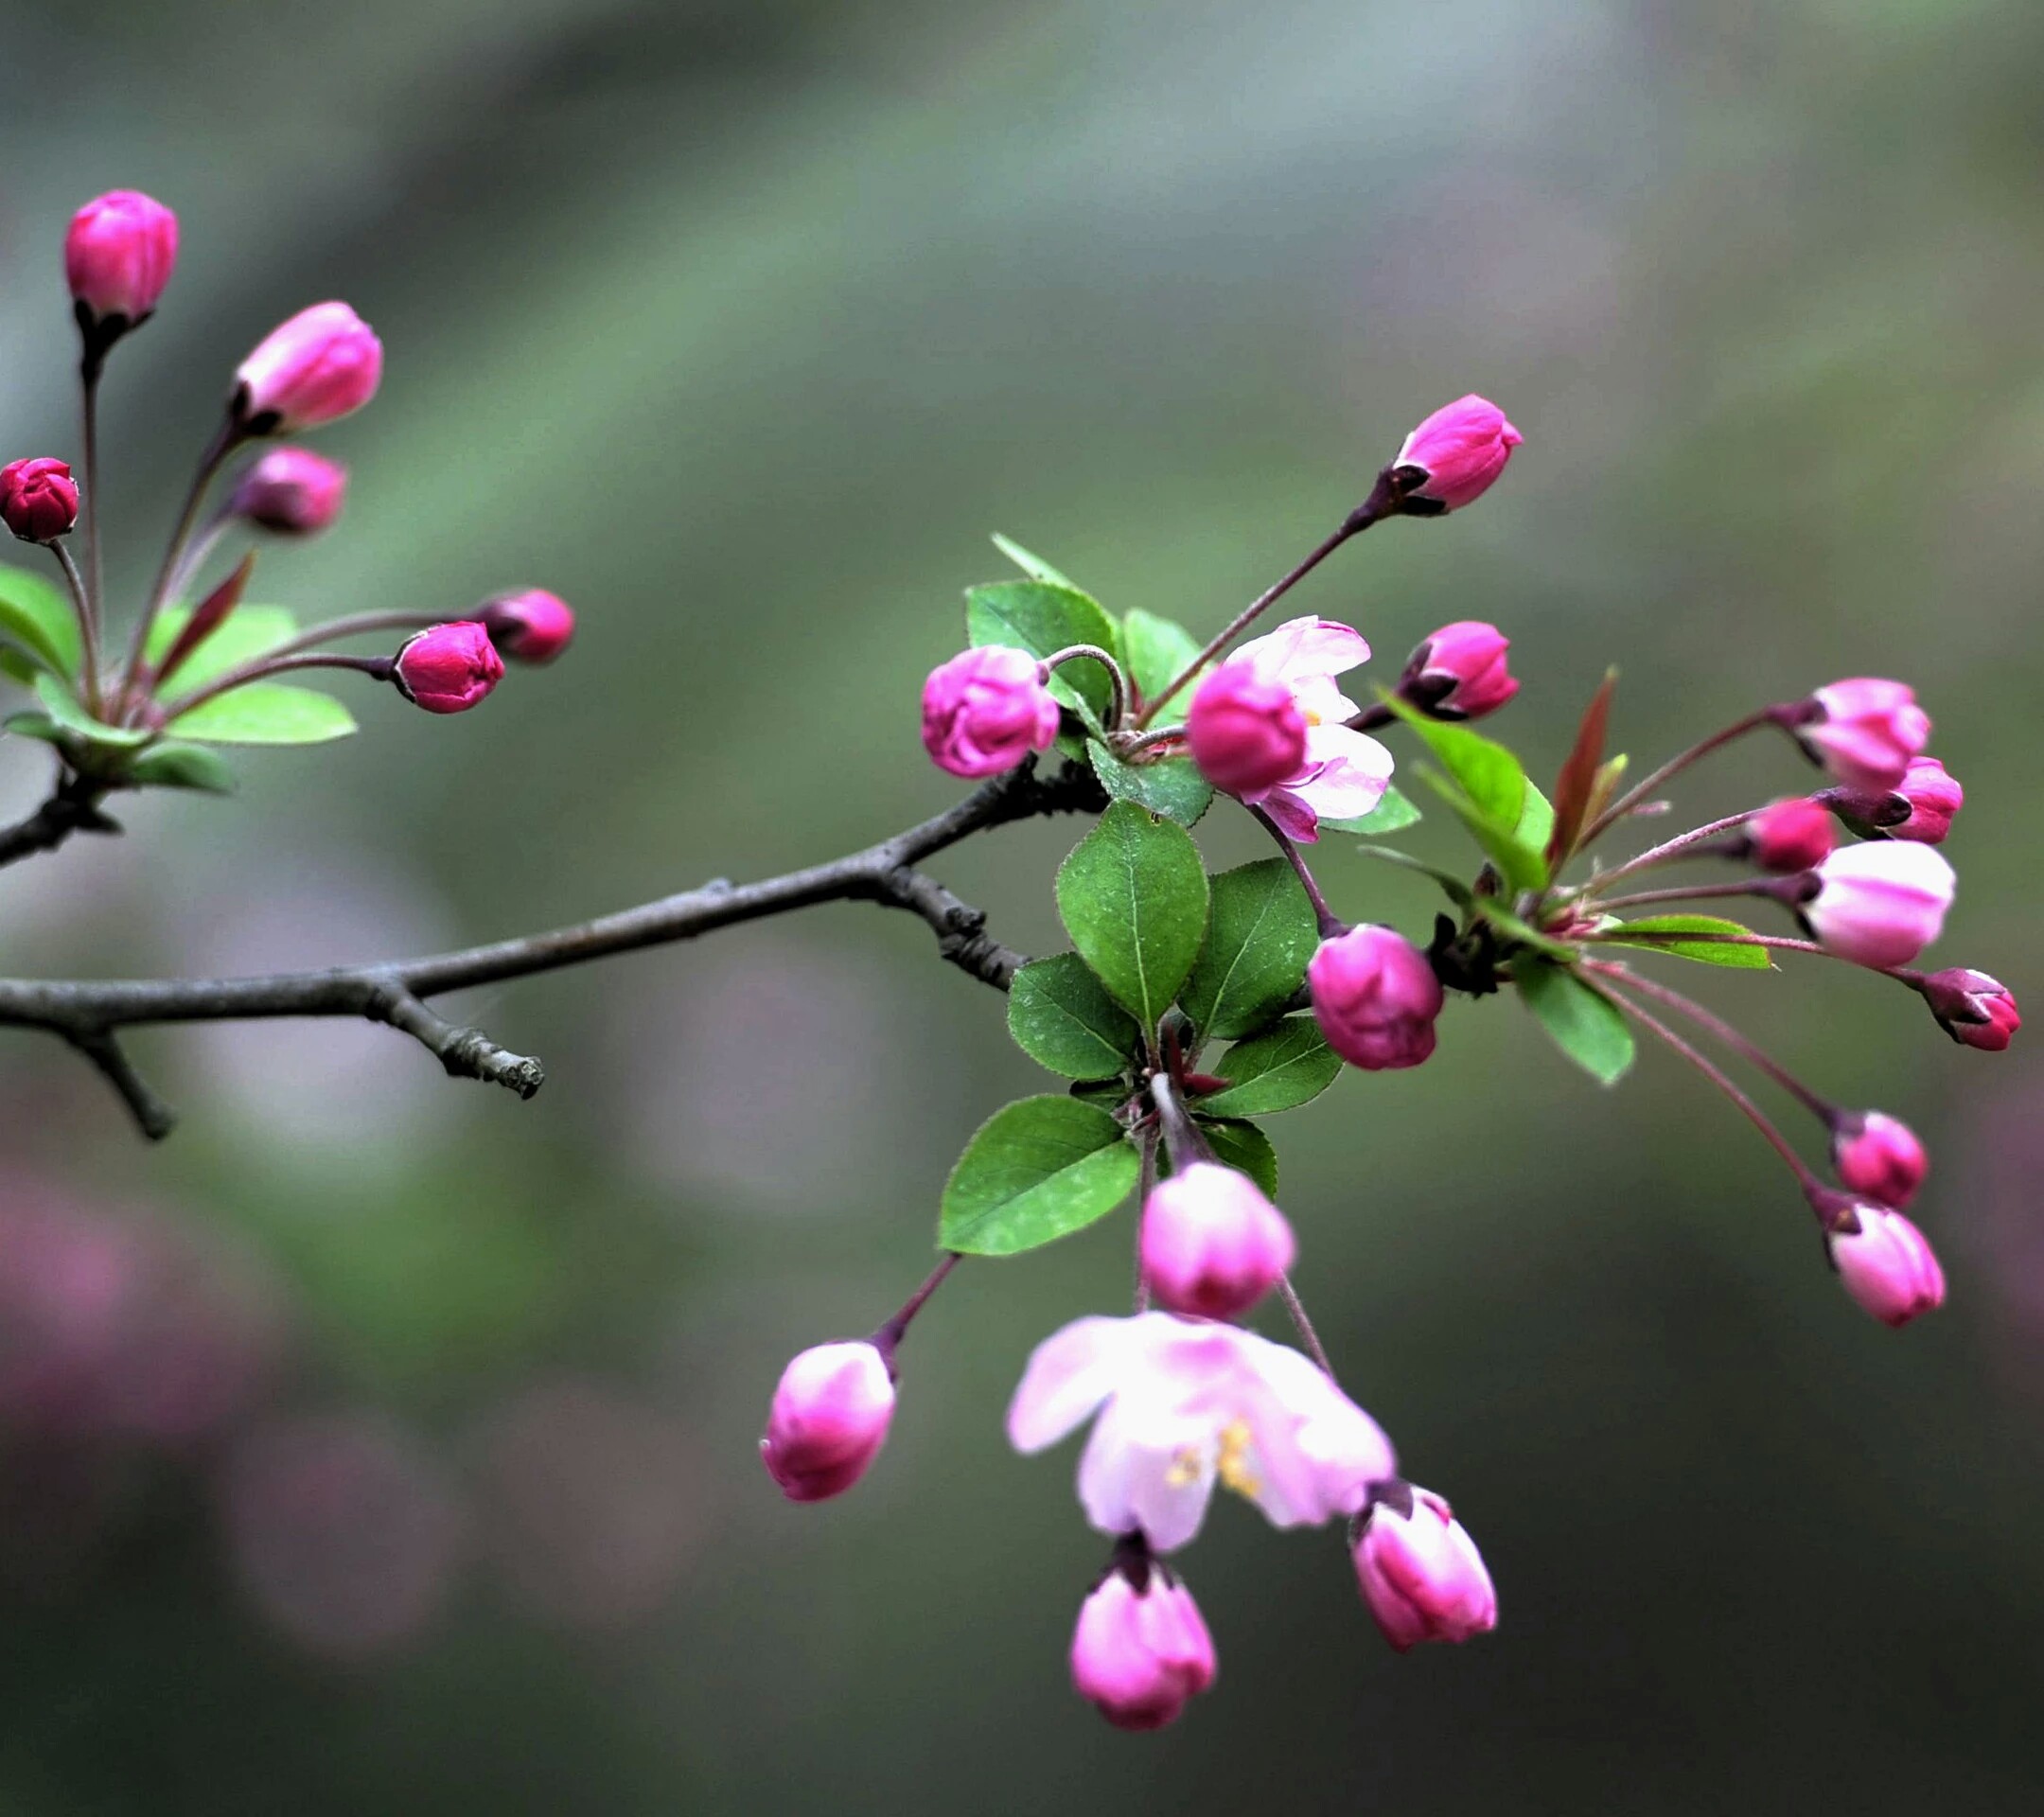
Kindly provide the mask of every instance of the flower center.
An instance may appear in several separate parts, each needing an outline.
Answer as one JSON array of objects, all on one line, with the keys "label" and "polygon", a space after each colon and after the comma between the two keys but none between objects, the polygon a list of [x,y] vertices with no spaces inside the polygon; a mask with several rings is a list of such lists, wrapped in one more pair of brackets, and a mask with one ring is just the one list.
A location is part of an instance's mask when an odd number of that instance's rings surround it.
[{"label": "flower center", "polygon": [[1219,1479],[1225,1487],[1247,1499],[1254,1499],[1260,1491],[1260,1482],[1254,1471],[1251,1430],[1246,1420],[1238,1418],[1222,1430],[1216,1468]]}]

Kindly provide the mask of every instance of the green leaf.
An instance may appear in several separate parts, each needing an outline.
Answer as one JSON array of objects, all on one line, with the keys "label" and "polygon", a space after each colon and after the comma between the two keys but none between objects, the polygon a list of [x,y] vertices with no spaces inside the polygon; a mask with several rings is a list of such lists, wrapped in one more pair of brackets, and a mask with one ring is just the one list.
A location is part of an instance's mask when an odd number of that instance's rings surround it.
[{"label": "green leaf", "polygon": [[[1146,700],[1154,698],[1191,663],[1203,648],[1199,640],[1176,623],[1136,608],[1126,614],[1123,622],[1124,650],[1134,683]],[[1152,727],[1159,729],[1183,723],[1196,680],[1189,681],[1154,718]]]},{"label": "green leaf", "polygon": [[209,700],[174,720],[168,729],[183,738],[210,743],[278,745],[319,743],[348,735],[358,729],[353,716],[342,703],[326,695],[308,689],[269,681],[253,682]]},{"label": "green leaf", "polygon": [[1544,889],[1549,877],[1541,849],[1524,843],[1513,833],[1506,831],[1476,808],[1454,781],[1422,765],[1418,774],[1437,792],[1468,828],[1514,892]]},{"label": "green leaf", "polygon": [[1060,914],[1078,952],[1110,991],[1148,1029],[1154,1029],[1188,976],[1206,936],[1208,887],[1196,847],[1182,826],[1156,820],[1133,803],[1118,800],[1060,867],[1056,885]]},{"label": "green leaf", "polygon": [[1214,792],[1189,757],[1172,757],[1136,764],[1123,763],[1097,739],[1088,742],[1087,753],[1101,786],[1112,799],[1131,801],[1184,826],[1195,823],[1210,804]]},{"label": "green leaf", "polygon": [[1278,1192],[1278,1165],[1277,1154],[1266,1134],[1253,1122],[1241,1120],[1207,1120],[1195,1118],[1219,1161],[1247,1174],[1268,1197],[1275,1201]]},{"label": "green leaf", "polygon": [[67,735],[58,724],[46,714],[33,712],[22,712],[9,715],[3,723],[8,732],[39,740],[62,749],[67,741]]},{"label": "green leaf", "polygon": [[1211,878],[1211,910],[1207,940],[1181,995],[1181,1004],[1204,1038],[1236,1039],[1265,1025],[1298,989],[1319,940],[1317,917],[1289,862],[1278,857],[1255,861]]},{"label": "green leaf", "polygon": [[35,693],[51,719],[67,733],[85,742],[112,748],[130,748],[146,742],[156,734],[145,728],[115,728],[95,719],[72,695],[66,685],[54,675],[44,673],[36,678]]},{"label": "green leaf", "polygon": [[1542,855],[1542,869],[1543,881],[1548,871],[1543,854],[1554,832],[1556,810],[1545,795],[1528,779],[1525,787],[1525,797],[1519,820],[1514,830],[1516,840],[1536,855]]},{"label": "green leaf", "polygon": [[[1598,944],[1635,946],[1722,967],[1749,969],[1774,969],[1769,948],[1752,944],[1753,930],[1735,921],[1704,915],[1675,914],[1644,918],[1618,924],[1596,936]],[[1705,937],[1685,940],[1683,935]]]},{"label": "green leaf", "polygon": [[994,533],[991,539],[999,551],[1006,556],[1032,580],[1078,591],[1070,580],[1058,570],[1012,539],[998,533]]},{"label": "green leaf", "polygon": [[1397,848],[1366,842],[1356,848],[1361,854],[1428,876],[1434,880],[1454,903],[1466,912],[1472,907],[1474,897],[1468,884],[1452,874],[1428,864]]},{"label": "green leaf", "polygon": [[1387,787],[1378,805],[1368,815],[1346,820],[1321,820],[1320,831],[1324,834],[1330,831],[1372,836],[1397,831],[1419,821],[1422,818],[1421,811],[1394,785]]},{"label": "green leaf", "polygon": [[1230,1082],[1229,1088],[1198,1100],[1198,1108],[1206,1114],[1226,1117],[1253,1117],[1272,1114],[1304,1104],[1327,1089],[1341,1070],[1341,1058],[1329,1048],[1313,1017],[1295,1015],[1229,1049],[1213,1068],[1215,1075]]},{"label": "green leaf", "polygon": [[231,794],[235,787],[235,775],[226,763],[213,752],[198,745],[167,741],[153,746],[138,753],[126,769],[129,780],[140,786],[164,786]]},{"label": "green leaf", "polygon": [[1050,1070],[1076,1080],[1110,1080],[1128,1068],[1141,1038],[1135,1021],[1114,1001],[1084,961],[1074,952],[1028,962],[1013,975],[1009,993],[1008,1021],[1012,1036],[1027,1054]]},{"label": "green leaf", "polygon": [[947,1182],[942,1200],[939,1243],[943,1248],[978,1255],[1013,1255],[1035,1248],[1085,1226],[1113,1210],[1137,1186],[1138,1156],[1112,1114],[1068,1096],[1039,1096],[1011,1103],[996,1114],[972,1138]]},{"label": "green leaf", "polygon": [[[196,690],[232,670],[263,656],[295,636],[298,628],[291,609],[278,606],[242,603],[180,663],[165,691],[171,698]],[[146,656],[152,664],[162,662],[191,617],[191,607],[178,606],[167,609],[152,625]]]},{"label": "green leaf", "polygon": [[1473,807],[1491,824],[1507,834],[1516,835],[1524,808],[1528,779],[1513,752],[1460,725],[1429,719],[1394,696],[1384,695],[1386,702],[1426,743]]},{"label": "green leaf", "polygon": [[[1119,657],[1119,634],[1113,621],[1093,599],[1068,585],[1032,580],[986,584],[967,592],[967,629],[972,646],[998,644],[1023,648],[1040,659],[1075,644],[1090,644]],[[1097,662],[1074,662],[1060,668],[1051,678],[1048,691],[1064,704],[1077,708],[1083,702],[1097,723],[1103,721],[1112,698],[1111,680]]]},{"label": "green leaf", "polygon": [[1615,1083],[1631,1066],[1635,1051],[1633,1037],[1618,1008],[1569,969],[1527,957],[1514,961],[1513,977],[1523,999],[1563,1052],[1606,1085]]},{"label": "green leaf", "polygon": [[81,659],[81,643],[74,606],[64,591],[40,574],[10,566],[0,566],[0,641],[14,645],[37,666],[65,679],[76,679]]},{"label": "green leaf", "polygon": [[1572,961],[1577,956],[1577,948],[1536,927],[1505,908],[1492,897],[1476,897],[1473,904],[1475,913],[1509,941],[1530,946],[1558,960]]}]

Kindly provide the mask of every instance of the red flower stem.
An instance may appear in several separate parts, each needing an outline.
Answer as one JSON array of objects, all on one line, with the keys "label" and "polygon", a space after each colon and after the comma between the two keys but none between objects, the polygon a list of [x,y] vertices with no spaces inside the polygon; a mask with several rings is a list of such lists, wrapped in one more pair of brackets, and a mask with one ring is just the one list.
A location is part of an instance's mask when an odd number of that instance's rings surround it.
[{"label": "red flower stem", "polygon": [[1160,1136],[1159,1126],[1153,1121],[1143,1131],[1140,1145],[1139,1192],[1137,1225],[1137,1261],[1132,1310],[1137,1316],[1148,1311],[1150,1303],[1150,1286],[1141,1261],[1141,1230],[1149,1200],[1157,1181],[1157,1151]]},{"label": "red flower stem", "polygon": [[1618,879],[1637,872],[1675,860],[1690,853],[1690,849],[1741,825],[1762,810],[1755,809],[1721,818],[1669,839],[1594,877],[1591,887],[1600,889]]},{"label": "red flower stem", "polygon": [[1111,693],[1110,708],[1105,724],[1110,731],[1119,727],[1125,714],[1129,695],[1127,679],[1119,662],[1106,650],[1095,645],[1082,644],[1065,647],[1041,660],[1040,669],[1046,677],[1064,662],[1083,659],[1095,661],[1104,668],[1110,679]]},{"label": "red flower stem", "polygon": [[338,668],[360,672],[379,680],[388,680],[396,669],[395,659],[388,657],[365,657],[343,653],[315,651],[303,654],[270,655],[230,671],[191,693],[165,704],[162,713],[167,723],[228,692],[276,674],[306,668]]},{"label": "red flower stem", "polygon": [[1334,1368],[1308,1315],[1288,1274],[1279,1275],[1278,1285],[1279,1295],[1310,1355],[1330,1381],[1336,1380]]},{"label": "red flower stem", "polygon": [[1692,900],[1747,896],[1780,899],[1780,878],[1757,881],[1752,880],[1713,884],[1675,886],[1606,898],[1585,898],[1600,908],[1613,909]]},{"label": "red flower stem", "polygon": [[1577,849],[1582,850],[1667,782],[1702,758],[1755,730],[1781,721],[1788,709],[1775,704],[1753,714],[1686,750],[1659,767],[1600,814],[1577,841]]},{"label": "red flower stem", "polygon": [[1182,1172],[1195,1161],[1213,1160],[1212,1149],[1178,1100],[1173,1084],[1167,1071],[1157,1071],[1150,1080],[1151,1094],[1158,1112],[1167,1155],[1172,1173]]},{"label": "red flower stem", "polygon": [[870,1340],[890,1365],[893,1353],[913,1319],[925,1302],[962,1259],[959,1252],[946,1252],[944,1257],[898,1311],[873,1332]]},{"label": "red flower stem", "polygon": [[97,714],[98,698],[97,627],[87,585],[69,551],[62,540],[52,540],[47,546],[62,570],[79,626],[81,649],[81,679],[87,711]]},{"label": "red flower stem", "polygon": [[208,487],[231,453],[245,439],[230,414],[223,420],[203,452],[145,609],[138,619],[131,641],[120,703],[123,717],[137,705],[149,637],[154,622],[169,595],[170,586],[190,538]]},{"label": "red flower stem", "polygon": [[1251,804],[1248,810],[1269,833],[1295,873],[1316,914],[1322,939],[1335,938],[1349,931],[1348,925],[1333,913],[1295,844],[1261,806]]},{"label": "red flower stem", "polygon": [[88,349],[80,363],[82,459],[85,480],[83,507],[86,554],[85,579],[72,583],[80,605],[87,710],[97,716],[100,710],[98,680],[99,606],[102,595],[101,542],[98,497],[97,396],[104,352],[92,345],[88,335]]}]

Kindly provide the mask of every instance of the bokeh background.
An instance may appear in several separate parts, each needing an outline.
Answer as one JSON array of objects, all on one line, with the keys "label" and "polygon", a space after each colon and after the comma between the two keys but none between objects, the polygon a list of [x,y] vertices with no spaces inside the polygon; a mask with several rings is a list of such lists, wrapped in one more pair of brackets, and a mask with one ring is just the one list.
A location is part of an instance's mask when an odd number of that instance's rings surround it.
[{"label": "bokeh background", "polygon": [[[1618,736],[1640,759],[1840,673],[1912,678],[1971,801],[1949,847],[1964,882],[1942,952],[2036,999],[2037,580],[2044,551],[2044,12],[2023,0],[1794,0],[1771,7],[1095,0],[470,0],[66,6],[0,3],[0,453],[75,450],[59,241],[71,208],[106,186],[144,185],[182,213],[184,261],[159,319],[114,362],[106,492],[116,583],[138,588],[234,362],[289,309],[345,295],[387,340],[384,395],[319,442],[354,470],[349,517],[326,541],[265,554],[257,592],[315,611],[461,606],[509,584],[555,586],[583,613],[573,655],[452,722],[357,694],[364,735],[342,747],[245,756],[241,797],[134,802],[130,830],[0,874],[0,965],[16,974],[259,969],[458,944],[846,851],[953,798],[917,749],[914,698],[1006,530],[1100,594],[1213,626],[1338,519],[1419,414],[1470,388],[1498,397],[1527,436],[1507,482],[1466,518],[1379,531],[1297,596],[1377,640],[1383,675],[1443,618],[1494,617],[1526,682],[1507,732],[1545,772],[1606,662],[1624,668]],[[1286,1811],[2034,1811],[2044,1792],[2044,1057],[1953,1049],[1908,997],[1831,966],[1698,986],[1840,1099],[1902,1114],[1935,1146],[1924,1217],[1951,1271],[1949,1309],[1899,1337],[1857,1314],[1828,1277],[1792,1188],[1728,1111],[1656,1053],[1609,1094],[1562,1065],[1513,1003],[1458,1004],[1425,1069],[1355,1079],[1277,1125],[1309,1297],[1352,1385],[1473,1527],[1500,1580],[1505,1624],[1485,1643],[1396,1659],[1366,1624],[1333,1535],[1278,1535],[1231,1501],[1186,1561],[1223,1652],[1221,1685],[1164,1736],[1116,1736],[1070,1695],[1063,1649],[1101,1548],[1071,1501],[1071,1455],[1011,1456],[998,1415],[1032,1342],[1127,1292],[1126,1217],[1031,1259],[965,1268],[915,1330],[893,1441],[859,1492],[822,1509],[784,1506],[752,1456],[765,1400],[788,1351],[876,1322],[925,1268],[943,1176],[981,1117],[1047,1081],[1006,1043],[998,1000],[943,966],[914,921],[843,906],[492,993],[463,1006],[550,1069],[534,1103],[451,1081],[391,1033],[333,1024],[145,1033],[133,1045],[186,1121],[150,1150],[85,1067],[41,1036],[0,1036],[0,1802],[10,1813]],[[1048,882],[1070,822],[978,840],[940,869],[1025,950],[1058,946]],[[1429,899],[1332,842],[1321,869],[1341,908],[1424,929]],[[1798,784],[1778,744],[1713,767],[1683,798],[1700,819]],[[0,802],[37,800],[46,753],[4,740]],[[1201,833],[1217,862],[1256,851],[1220,814]]]}]

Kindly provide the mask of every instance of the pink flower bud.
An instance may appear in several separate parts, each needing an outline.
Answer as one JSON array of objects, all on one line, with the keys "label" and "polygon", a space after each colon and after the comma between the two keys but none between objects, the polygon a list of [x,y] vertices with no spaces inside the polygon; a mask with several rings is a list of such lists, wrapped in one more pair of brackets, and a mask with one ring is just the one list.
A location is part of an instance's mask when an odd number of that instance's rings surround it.
[{"label": "pink flower bud", "polygon": [[237,419],[248,434],[292,432],[338,420],[365,405],[377,392],[382,369],[382,346],[378,337],[345,302],[330,301],[307,308],[273,330],[239,365],[235,404]]},{"label": "pink flower bud", "polygon": [[402,646],[396,660],[395,679],[404,696],[429,712],[447,714],[468,710],[487,696],[503,674],[503,666],[483,626],[470,620],[436,625],[414,636]]},{"label": "pink flower bud", "polygon": [[1928,1171],[1928,1158],[1921,1141],[1906,1124],[1883,1112],[1872,1111],[1841,1115],[1832,1128],[1832,1159],[1840,1180],[1850,1191],[1896,1209],[1905,1208],[1919,1190]]},{"label": "pink flower bud", "polygon": [[1930,844],[1942,843],[1964,802],[1964,789],[1936,758],[1921,756],[1911,759],[1901,782],[1885,794],[1835,790],[1830,800],[1839,816],[1864,837],[1882,837]]},{"label": "pink flower bud", "polygon": [[1369,1070],[1403,1068],[1418,1065],[1430,1056],[1436,1046],[1435,1022],[1444,1005],[1444,991],[1427,957],[1387,926],[1365,925],[1322,944],[1310,963],[1308,977],[1315,1016],[1330,1045],[1351,1064]]},{"label": "pink flower bud", "polygon": [[33,543],[48,543],[69,533],[76,523],[79,507],[79,491],[67,464],[58,459],[45,457],[16,460],[0,468],[0,519],[17,538]]},{"label": "pink flower bud", "polygon": [[1056,736],[1060,717],[1057,703],[1045,687],[1038,660],[1019,648],[993,645],[964,651],[931,672],[923,695],[923,742],[933,762],[952,775],[975,779],[1014,768],[1031,751],[1047,749]]},{"label": "pink flower bud", "polygon": [[1946,1280],[1936,1257],[1921,1231],[1900,1212],[1868,1200],[1847,1208],[1827,1228],[1826,1239],[1832,1261],[1847,1293],[1865,1310],[1888,1325],[1898,1328],[1944,1303]]},{"label": "pink flower bud", "polygon": [[1401,498],[1400,509],[1414,515],[1436,515],[1472,503],[1498,479],[1522,437],[1494,404],[1472,393],[1430,415],[1409,434],[1392,465],[1392,475]]},{"label": "pink flower bud", "polygon": [[346,468],[308,450],[288,447],[271,450],[255,463],[240,479],[230,500],[230,512],[265,529],[287,535],[311,535],[329,527],[340,515],[347,485]]},{"label": "pink flower bud", "polygon": [[1478,1549],[1445,1500],[1431,1491],[1398,1482],[1373,1503],[1353,1558],[1363,1598],[1386,1639],[1401,1653],[1424,1641],[1461,1642],[1496,1627],[1497,1602],[1493,1584]]},{"label": "pink flower bud", "polygon": [[1294,1234],[1282,1214],[1245,1174],[1217,1163],[1198,1161],[1159,1183],[1150,1193],[1142,1210],[1139,1253],[1143,1273],[1160,1303],[1171,1311],[1219,1319],[1237,1317],[1256,1304],[1292,1264],[1295,1251]]},{"label": "pink flower bud", "polygon": [[1817,939],[1831,951],[1863,965],[1883,968],[1907,964],[1937,938],[1955,891],[1955,873],[1941,855],[1926,845],[1867,842],[1841,848],[1816,869],[1820,891],[1800,909]]},{"label": "pink flower bud", "polygon": [[2004,1051],[2022,1024],[2014,994],[1989,975],[1966,968],[1950,968],[1925,977],[1917,986],[1942,1028],[1957,1042],[1986,1051]]},{"label": "pink flower bud", "polygon": [[1858,791],[1885,792],[1902,783],[1910,760],[1924,750],[1932,726],[1908,685],[1889,679],[1862,678],[1841,680],[1815,690],[1806,709],[1816,716],[1797,729],[1800,739],[1841,783]]},{"label": "pink flower bud", "polygon": [[888,1364],[871,1342],[850,1341],[818,1345],[798,1354],[785,1367],[773,1398],[761,1449],[764,1465],[790,1501],[810,1502],[829,1499],[851,1488],[864,1473],[886,1440],[895,1403],[895,1389]]},{"label": "pink flower bud", "polygon": [[555,594],[541,589],[529,589],[497,595],[485,603],[478,615],[501,653],[516,662],[537,665],[550,662],[567,647],[574,632],[574,614],[568,605]]},{"label": "pink flower bud", "polygon": [[1806,797],[1776,802],[1750,818],[1743,828],[1751,859],[1766,871],[1788,873],[1815,868],[1830,855],[1836,844],[1836,833],[1829,811],[1822,802]]},{"label": "pink flower bud", "polygon": [[1305,764],[1308,726],[1290,684],[1260,675],[1251,662],[1225,662],[1205,679],[1195,694],[1188,714],[1187,730],[1192,758],[1207,780],[1219,789],[1243,798],[1260,797],[1296,774]]},{"label": "pink flower bud", "polygon": [[64,260],[68,287],[88,324],[118,320],[126,326],[137,326],[154,310],[174,269],[178,248],[178,223],[173,212],[139,190],[115,190],[91,201],[76,213],[65,235]]},{"label": "pink flower bud", "polygon": [[1506,667],[1509,642],[1496,626],[1480,621],[1459,621],[1441,626],[1413,651],[1401,680],[1400,693],[1407,702],[1434,717],[1451,721],[1482,718],[1509,702],[1521,685]]},{"label": "pink flower bud", "polygon": [[1075,1688],[1116,1727],[1135,1731],[1159,1729],[1176,1719],[1190,1697],[1210,1687],[1218,1668],[1213,1644],[1196,1604],[1184,1585],[1168,1579],[1162,1566],[1148,1561],[1133,1567],[1142,1578],[1139,1588],[1118,1566],[1092,1591],[1082,1607],[1072,1639],[1070,1662]]}]

